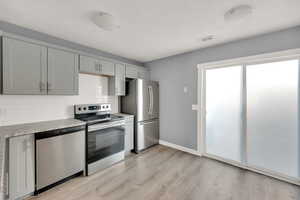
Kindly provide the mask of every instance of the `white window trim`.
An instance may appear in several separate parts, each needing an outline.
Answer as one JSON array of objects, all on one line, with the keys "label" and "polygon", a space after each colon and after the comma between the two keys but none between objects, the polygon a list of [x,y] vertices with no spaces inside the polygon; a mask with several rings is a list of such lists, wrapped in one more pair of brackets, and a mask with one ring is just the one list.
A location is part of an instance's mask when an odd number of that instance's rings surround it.
[{"label": "white window trim", "polygon": [[[197,151],[200,156],[207,156],[205,152],[204,141],[203,142],[204,136],[205,126],[204,122],[205,110],[204,95],[201,94],[205,91],[204,82],[204,73],[206,69],[220,68],[241,65],[241,66],[271,62],[282,61],[284,60],[297,59],[300,61],[300,48],[296,49],[293,49],[262,54],[251,56],[242,57],[231,59],[227,59],[219,61],[213,62],[202,63],[197,65],[198,72],[197,91],[197,100],[198,104],[197,119]],[[266,171],[262,171],[259,169],[251,168],[220,158],[211,156],[212,158],[217,160],[231,164],[236,166],[263,174],[282,180],[298,185],[300,185],[299,179],[292,179],[289,177],[283,177],[278,174]]]},{"label": "white window trim", "polygon": [[278,61],[283,60],[296,58],[299,59],[300,57],[300,48],[296,49],[293,49],[282,51],[275,52],[251,56],[235,58],[233,59],[229,59],[213,62],[202,63],[197,65],[198,70],[203,68],[207,69],[208,68],[214,68],[230,66],[235,65],[245,65],[262,63],[267,62]]}]

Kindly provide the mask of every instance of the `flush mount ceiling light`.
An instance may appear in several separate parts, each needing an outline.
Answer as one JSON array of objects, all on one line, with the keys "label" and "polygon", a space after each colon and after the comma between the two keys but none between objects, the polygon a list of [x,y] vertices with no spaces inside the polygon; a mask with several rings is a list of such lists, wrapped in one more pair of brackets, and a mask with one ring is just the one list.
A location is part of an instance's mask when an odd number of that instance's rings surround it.
[{"label": "flush mount ceiling light", "polygon": [[224,16],[225,21],[231,21],[243,19],[243,18],[252,14],[253,8],[249,5],[240,5],[235,7],[234,7],[227,11]]},{"label": "flush mount ceiling light", "polygon": [[101,12],[97,12],[93,17],[93,21],[96,25],[102,29],[109,31],[111,31],[120,28],[120,26],[116,18],[110,14],[109,13]]}]

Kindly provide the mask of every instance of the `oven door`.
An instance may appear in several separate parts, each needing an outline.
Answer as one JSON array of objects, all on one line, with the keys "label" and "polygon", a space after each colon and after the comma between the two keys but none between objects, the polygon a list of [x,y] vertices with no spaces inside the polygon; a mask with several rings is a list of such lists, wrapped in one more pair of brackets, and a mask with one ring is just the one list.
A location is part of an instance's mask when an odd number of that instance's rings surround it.
[{"label": "oven door", "polygon": [[122,122],[104,123],[100,124],[90,125],[88,126],[87,139],[87,164],[89,164],[93,163],[110,156],[119,152],[124,151],[124,140],[125,130],[124,126],[125,124],[123,120]]}]

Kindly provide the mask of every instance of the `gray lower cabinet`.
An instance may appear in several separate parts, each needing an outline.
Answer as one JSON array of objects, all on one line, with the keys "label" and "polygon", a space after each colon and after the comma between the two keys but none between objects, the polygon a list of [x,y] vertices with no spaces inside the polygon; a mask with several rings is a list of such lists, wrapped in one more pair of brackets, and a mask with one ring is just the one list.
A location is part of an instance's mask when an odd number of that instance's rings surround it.
[{"label": "gray lower cabinet", "polygon": [[3,56],[3,94],[47,94],[46,86],[47,80],[47,49],[46,47],[23,41],[9,38],[7,37],[3,37],[3,50],[2,48]]},{"label": "gray lower cabinet", "polygon": [[116,64],[115,67],[115,76],[111,77],[110,76],[109,83],[109,95],[112,96],[125,96],[125,88],[126,84],[125,71],[125,65],[123,64]]},{"label": "gray lower cabinet", "polygon": [[125,117],[125,122],[126,120],[125,125],[125,152],[128,153],[132,150],[133,150],[134,146],[134,117],[132,116],[133,117],[129,116],[131,117]]},{"label": "gray lower cabinet", "polygon": [[102,75],[113,76],[115,75],[114,63],[104,60],[82,55],[80,55],[80,72],[94,74]]},{"label": "gray lower cabinet", "polygon": [[35,167],[34,144],[34,134],[30,135],[14,137],[9,139],[9,185],[8,183],[9,189],[9,198],[10,200],[21,198],[25,196],[34,192],[35,186]]},{"label": "gray lower cabinet", "polygon": [[78,54],[73,53],[58,49],[48,48],[48,85],[47,83],[48,94],[57,95],[78,95]]}]

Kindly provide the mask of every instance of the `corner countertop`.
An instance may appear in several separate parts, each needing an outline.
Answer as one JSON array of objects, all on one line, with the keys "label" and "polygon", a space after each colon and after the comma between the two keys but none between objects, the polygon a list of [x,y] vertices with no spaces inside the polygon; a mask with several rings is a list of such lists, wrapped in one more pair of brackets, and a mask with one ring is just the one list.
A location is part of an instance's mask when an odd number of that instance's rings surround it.
[{"label": "corner countertop", "polygon": [[135,116],[131,114],[121,113],[114,113],[114,115],[121,116],[127,118],[132,118]]},{"label": "corner countertop", "polygon": [[20,124],[14,125],[4,126],[0,126],[0,137],[5,137],[5,138],[18,136],[32,134],[36,133],[41,132],[59,129],[84,125],[85,125],[85,122],[79,120],[73,119],[63,119],[61,120],[56,120],[46,121],[31,123]]}]

